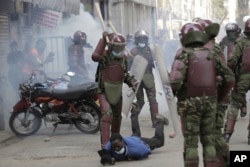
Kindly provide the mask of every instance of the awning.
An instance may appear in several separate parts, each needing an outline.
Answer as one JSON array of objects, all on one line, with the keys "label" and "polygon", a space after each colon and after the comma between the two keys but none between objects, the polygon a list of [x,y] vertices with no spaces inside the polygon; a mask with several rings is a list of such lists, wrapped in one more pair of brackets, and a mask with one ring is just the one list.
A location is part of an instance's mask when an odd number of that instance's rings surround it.
[{"label": "awning", "polygon": [[38,5],[42,8],[44,8],[55,11],[59,12],[72,13],[78,15],[80,11],[80,0],[16,0],[19,1],[26,2],[30,2],[34,4],[34,5]]},{"label": "awning", "polygon": [[[127,0],[128,1],[126,2],[131,2],[144,5],[147,6],[155,7],[156,5],[156,0]],[[111,2],[113,3],[113,5],[121,3],[125,3],[126,1],[126,0],[115,0]]]}]

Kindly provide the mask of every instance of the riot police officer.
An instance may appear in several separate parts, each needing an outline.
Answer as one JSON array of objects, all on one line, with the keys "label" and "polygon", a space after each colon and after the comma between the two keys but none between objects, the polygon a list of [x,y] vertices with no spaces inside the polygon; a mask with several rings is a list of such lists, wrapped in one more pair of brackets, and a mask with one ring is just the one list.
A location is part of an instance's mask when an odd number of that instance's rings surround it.
[{"label": "riot police officer", "polygon": [[[250,19],[247,19],[245,23],[244,33],[245,35],[236,40],[236,42],[232,53],[232,57],[228,59],[228,65],[232,70],[235,74],[236,78],[236,83],[234,88],[232,92],[232,98],[230,103],[230,107],[228,113],[227,120],[224,132],[226,141],[229,142],[230,138],[233,133],[238,114],[238,110],[241,108],[244,103],[246,94],[249,89],[250,85],[249,81],[250,79],[250,61],[249,57],[250,49]],[[250,144],[250,124],[248,127],[248,144]]]},{"label": "riot police officer", "polygon": [[[180,32],[181,42],[183,46],[182,50],[180,50],[173,63],[170,75],[171,84],[174,93],[178,99],[177,105],[178,107],[178,112],[182,121],[182,127],[184,138],[184,161],[185,167],[199,167],[198,145],[199,137],[202,145],[204,166],[209,167],[216,167],[217,163],[214,130],[216,122],[215,121],[217,109],[217,101],[222,101],[233,86],[234,82],[234,76],[232,72],[222,61],[211,49],[204,47],[204,46],[208,41],[208,37],[203,28],[199,23],[191,22],[183,25]],[[222,76],[222,85],[218,90],[217,86],[217,75]]]},{"label": "riot police officer", "polygon": [[[102,114],[101,127],[100,131],[101,139],[101,147],[103,148],[109,140],[110,136],[110,127],[111,129],[111,133],[120,133],[120,130],[122,118],[121,111],[122,113],[122,92],[123,82],[127,84],[135,90],[137,82],[128,72],[127,61],[127,57],[125,54],[125,37],[121,34],[117,33],[113,33],[103,32],[103,37],[99,41],[92,56],[93,61],[98,62],[96,77],[96,81],[98,82],[98,97]],[[104,48],[107,46],[108,50]]]},{"label": "riot police officer", "polygon": [[138,115],[145,103],[144,98],[144,91],[145,89],[146,93],[149,103],[151,116],[152,124],[153,128],[155,125],[155,117],[158,113],[158,104],[156,98],[156,94],[155,81],[153,73],[154,63],[151,50],[149,46],[149,33],[144,30],[139,30],[134,34],[135,47],[131,49],[130,53],[132,54],[132,57],[130,57],[129,62],[129,66],[132,64],[134,56],[139,55],[145,58],[148,62],[144,75],[137,93],[136,95],[137,101],[133,107],[131,112],[138,112]]}]

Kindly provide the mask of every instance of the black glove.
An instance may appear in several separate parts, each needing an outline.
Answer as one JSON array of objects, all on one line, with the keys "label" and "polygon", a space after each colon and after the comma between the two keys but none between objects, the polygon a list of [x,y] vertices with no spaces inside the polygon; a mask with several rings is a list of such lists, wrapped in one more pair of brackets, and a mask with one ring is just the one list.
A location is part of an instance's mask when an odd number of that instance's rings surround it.
[{"label": "black glove", "polygon": [[126,73],[125,76],[125,83],[127,83],[129,87],[131,87],[134,92],[135,92],[136,89],[139,83],[135,78],[135,77],[130,74],[131,73]]},{"label": "black glove", "polygon": [[131,81],[131,86],[133,91],[135,92],[137,87],[139,83],[134,77],[133,77]]},{"label": "black glove", "polygon": [[115,163],[115,159],[111,157],[111,155],[107,150],[103,149],[101,150],[99,150],[98,153],[99,154],[101,158],[100,162],[102,165],[106,165],[106,164],[110,165],[114,165]]}]

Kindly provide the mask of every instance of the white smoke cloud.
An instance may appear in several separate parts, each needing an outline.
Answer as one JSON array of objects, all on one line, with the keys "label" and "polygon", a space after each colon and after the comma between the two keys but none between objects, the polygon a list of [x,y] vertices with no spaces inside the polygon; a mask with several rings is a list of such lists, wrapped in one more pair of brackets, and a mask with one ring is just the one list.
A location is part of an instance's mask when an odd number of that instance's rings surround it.
[{"label": "white smoke cloud", "polygon": [[50,34],[53,34],[53,36],[57,36],[55,35],[62,36],[68,36],[73,37],[73,35],[76,31],[80,30],[86,33],[87,35],[87,41],[93,46],[95,46],[97,43],[102,34],[102,30],[103,31],[98,20],[95,20],[93,16],[88,12],[84,11],[84,7],[83,4],[81,4],[80,9],[80,14],[78,15],[72,15],[67,19],[63,20],[62,24],[55,30],[50,31]]}]

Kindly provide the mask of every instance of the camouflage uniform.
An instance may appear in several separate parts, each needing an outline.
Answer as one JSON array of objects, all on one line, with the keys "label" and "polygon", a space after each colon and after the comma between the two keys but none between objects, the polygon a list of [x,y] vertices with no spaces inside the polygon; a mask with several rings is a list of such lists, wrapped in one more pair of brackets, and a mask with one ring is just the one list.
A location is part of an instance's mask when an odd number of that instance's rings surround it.
[{"label": "camouflage uniform", "polygon": [[[234,82],[234,76],[231,70],[224,65],[214,49],[209,49],[197,44],[186,46],[185,41],[181,53],[176,58],[172,66],[170,76],[172,87],[178,99],[177,106],[178,104],[178,112],[181,117],[184,140],[184,159],[185,167],[198,167],[199,163],[198,148],[198,141],[200,136],[203,149],[203,154],[204,166],[209,167],[216,167],[217,165],[214,130],[216,125],[215,120],[216,120],[217,104],[218,99],[221,101],[232,87],[232,82]],[[218,93],[216,76],[222,76],[222,82],[221,96],[217,97]],[[186,36],[186,40],[190,42],[193,37],[189,33],[191,32],[183,30],[183,32],[189,32]],[[203,35],[202,28],[197,35]],[[196,37],[199,40],[204,37]],[[197,27],[193,29],[197,31]],[[203,76],[205,72],[207,76]],[[191,27],[190,25],[185,27]]]},{"label": "camouflage uniform", "polygon": [[[226,60],[229,60],[232,56],[232,54],[235,42],[240,36],[241,30],[237,24],[235,23],[227,23],[225,27],[226,33],[227,35],[224,37],[222,39],[219,44],[223,52],[226,52]],[[246,116],[247,112],[246,102],[246,98],[245,96],[245,100],[240,109],[241,113],[240,112],[241,116],[242,117]],[[230,92],[228,99],[230,98],[231,94]]]},{"label": "camouflage uniform", "polygon": [[[226,99],[220,103],[218,103],[216,115],[216,124],[214,132],[215,136],[215,145],[218,162],[218,166],[220,166],[225,167],[229,165],[229,148],[226,142],[225,142],[223,134],[222,129],[224,126],[224,120],[228,106],[228,102],[229,94]],[[212,23],[210,20],[198,18],[196,21],[197,22],[203,26],[205,31],[209,38],[209,42],[208,42],[203,46],[206,48],[211,49],[216,53],[215,56],[217,55],[222,61],[225,65],[226,67],[226,63],[225,56],[222,52],[220,47],[215,41],[215,37],[218,35],[220,26],[216,23]],[[217,81],[220,86],[221,84],[221,76],[217,76]]]},{"label": "camouflage uniform", "polygon": [[[229,96],[227,96],[225,100],[224,100],[220,103],[218,103],[217,108],[216,116],[215,121],[216,124],[214,132],[215,136],[215,145],[217,157],[221,166],[228,166],[229,164],[229,147],[225,141],[224,138],[222,130],[224,127],[224,121],[226,114],[226,113],[228,106],[228,100]],[[216,52],[218,57],[221,59],[225,66],[226,66],[224,55],[221,51],[219,45],[213,40],[211,41],[210,41],[203,47],[206,47],[212,49]],[[222,86],[221,84],[222,84],[220,80],[222,76],[218,76],[217,79],[219,85]]]},{"label": "camouflage uniform", "polygon": [[[236,78],[236,83],[234,89],[233,89],[231,98],[229,111],[228,113],[227,120],[224,132],[226,141],[229,142],[230,138],[233,133],[235,124],[238,116],[238,111],[242,106],[245,100],[245,95],[249,89],[250,87],[250,71],[249,67],[250,65],[248,55],[246,55],[250,53],[250,36],[245,36],[247,37],[242,37],[237,40],[233,51],[232,56],[228,61],[228,66],[232,69],[235,74]],[[248,135],[249,141],[248,145],[249,143],[250,145],[250,128],[248,125],[249,137]]]}]

